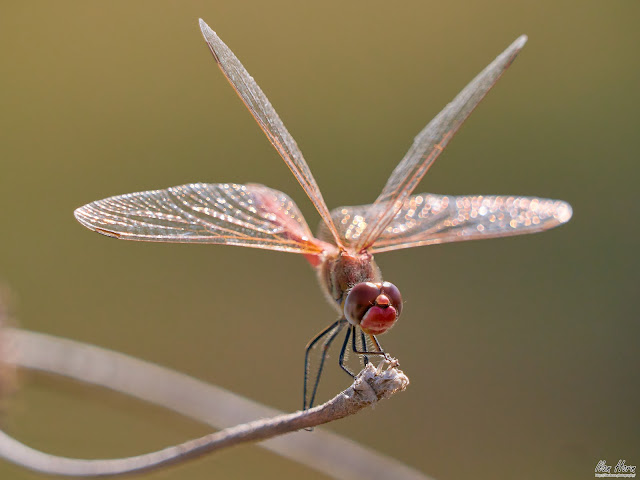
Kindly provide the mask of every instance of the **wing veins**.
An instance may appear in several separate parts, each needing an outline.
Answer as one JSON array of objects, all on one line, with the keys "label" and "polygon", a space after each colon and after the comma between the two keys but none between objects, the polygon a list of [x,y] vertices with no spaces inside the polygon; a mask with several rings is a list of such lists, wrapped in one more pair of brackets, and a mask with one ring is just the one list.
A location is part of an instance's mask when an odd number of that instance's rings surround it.
[{"label": "wing veins", "polygon": [[[223,74],[250,112],[271,143],[281,156],[316,208],[332,235],[337,246],[342,246],[341,241],[322,195],[298,146],[264,93],[234,54],[205,22],[200,18],[200,27],[206,42]],[[216,49],[220,49],[223,55],[218,54]],[[236,81],[244,88],[240,89]]]},{"label": "wing veins", "polygon": [[111,197],[86,205],[76,210],[76,216],[83,225],[106,235],[125,239],[163,242],[228,244],[239,245],[309,254],[321,254],[328,246],[313,237],[295,203],[283,193],[260,185],[245,186],[232,184],[190,184],[163,190],[157,190]]},{"label": "wing veins", "polygon": [[514,42],[481,72],[449,103],[443,109],[415,138],[408,152],[395,168],[382,191],[372,206],[371,211],[376,213],[364,215],[368,221],[368,227],[362,234],[355,248],[361,250],[372,246],[403,205],[404,200],[409,197],[428,170],[461,126],[513,61],[526,42],[526,36],[522,35]]}]

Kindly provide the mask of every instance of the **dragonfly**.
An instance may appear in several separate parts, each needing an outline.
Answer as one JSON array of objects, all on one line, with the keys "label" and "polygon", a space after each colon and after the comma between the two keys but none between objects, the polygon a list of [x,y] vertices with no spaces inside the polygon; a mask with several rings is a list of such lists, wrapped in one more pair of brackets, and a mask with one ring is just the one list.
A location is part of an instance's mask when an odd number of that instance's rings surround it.
[{"label": "dragonfly", "polygon": [[[200,29],[218,66],[308,196],[322,219],[317,235],[313,235],[298,207],[288,195],[260,184],[194,183],[163,189],[118,195],[90,203],[75,210],[75,216],[80,223],[92,230],[109,237],[142,241],[233,245],[302,254],[315,270],[322,290],[339,315],[338,319],[317,334],[306,346],[303,391],[303,410],[313,406],[329,348],[342,331],[346,330],[337,363],[350,375],[355,376],[344,360],[353,351],[365,364],[376,355],[389,359],[377,337],[395,325],[402,311],[403,301],[399,289],[383,278],[373,254],[417,246],[519,235],[543,231],[567,222],[572,216],[571,206],[564,201],[523,196],[501,195],[452,196],[413,192],[425,174],[469,115],[510,65],[528,40],[522,35],[474,78],[415,138],[409,150],[393,171],[379,196],[369,205],[339,207],[330,211],[302,153],[264,93],[230,49],[204,21],[200,19]],[[311,372],[311,351],[318,360]]]}]

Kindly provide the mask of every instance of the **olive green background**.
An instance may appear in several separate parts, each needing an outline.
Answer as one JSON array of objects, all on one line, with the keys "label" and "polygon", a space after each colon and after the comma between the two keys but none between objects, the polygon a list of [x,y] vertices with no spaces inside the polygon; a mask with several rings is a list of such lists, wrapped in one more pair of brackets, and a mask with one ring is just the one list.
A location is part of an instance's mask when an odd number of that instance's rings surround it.
[{"label": "olive green background", "polygon": [[[377,256],[385,277],[400,287],[406,302],[400,324],[381,339],[412,380],[408,390],[382,405],[327,427],[441,479],[593,478],[596,462],[640,464],[640,424],[638,226],[640,38],[638,1],[439,2],[339,1],[308,2],[158,1],[95,2],[45,1],[5,2],[0,9],[0,278],[12,290],[12,312],[23,327],[94,343],[175,368],[287,412],[300,407],[303,346],[312,335],[335,318],[305,260],[295,255],[224,246],[150,244],[110,240],[82,228],[71,215],[75,207],[107,196],[192,182],[259,182],[292,195],[315,230],[319,216],[219,72],[199,32],[196,19],[202,16],[236,53],[267,94],[305,154],[330,208],[372,202],[420,129],[484,66],[523,32],[531,41],[423,180],[417,191],[453,194],[522,194],[564,199],[572,204],[575,216],[568,225],[540,235],[409,249]],[[5,429],[35,447],[67,456],[104,457],[141,453],[208,432],[205,427],[118,395],[50,377],[21,375],[21,390],[13,397],[4,418]],[[320,474],[248,445],[184,466],[138,478],[162,479],[259,478],[325,478]],[[332,363],[320,394],[325,399],[349,384],[349,379]],[[1,479],[40,478],[16,467],[0,462]]]}]

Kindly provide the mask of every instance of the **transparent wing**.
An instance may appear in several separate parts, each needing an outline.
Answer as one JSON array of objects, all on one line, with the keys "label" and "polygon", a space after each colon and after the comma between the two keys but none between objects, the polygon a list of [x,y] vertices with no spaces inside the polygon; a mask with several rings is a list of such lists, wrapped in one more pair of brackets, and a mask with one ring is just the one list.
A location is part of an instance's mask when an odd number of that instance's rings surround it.
[{"label": "transparent wing", "polygon": [[314,238],[297,206],[286,194],[261,185],[215,184],[198,183],[157,190],[120,195],[93,202],[77,209],[74,214],[78,221],[88,228],[104,235],[123,239],[162,242],[220,244],[235,245],[306,254],[319,255],[327,248],[336,248]]},{"label": "transparent wing", "polygon": [[209,26],[200,18],[200,27],[203,35],[218,65],[225,76],[251,113],[272,144],[281,156],[316,208],[332,234],[337,245],[341,245],[341,241],[333,224],[328,209],[317,184],[297,144],[286,128],[278,115],[261,89],[234,54]]},{"label": "transparent wing", "polygon": [[[368,251],[374,253],[431,244],[511,236],[538,232],[552,228],[568,221],[572,215],[572,210],[569,204],[563,201],[530,197],[502,196],[445,196],[429,194],[420,194],[409,197]],[[340,233],[348,245],[355,244],[360,236],[358,232],[367,228],[366,216],[377,208],[384,209],[386,205],[373,205],[341,207],[331,212]],[[327,232],[320,232],[318,236],[322,238]]]},{"label": "transparent wing", "polygon": [[372,212],[368,214],[369,227],[355,244],[358,250],[367,248],[373,244],[377,238],[396,215],[404,202],[412,193],[427,171],[466,119],[511,63],[527,41],[527,37],[523,35],[514,42],[478,75],[415,137],[413,145],[392,173],[383,190],[372,206]]}]

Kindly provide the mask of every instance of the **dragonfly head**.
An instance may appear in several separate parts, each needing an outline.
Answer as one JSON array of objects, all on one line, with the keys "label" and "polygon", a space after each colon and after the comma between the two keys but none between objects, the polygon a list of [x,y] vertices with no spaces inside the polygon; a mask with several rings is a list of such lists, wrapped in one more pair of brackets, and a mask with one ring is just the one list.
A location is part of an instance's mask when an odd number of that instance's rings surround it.
[{"label": "dragonfly head", "polygon": [[384,333],[394,325],[402,310],[402,297],[397,287],[389,282],[376,283],[364,282],[355,285],[348,294],[344,306],[344,312],[347,319],[352,325],[359,326],[365,333],[376,335]]}]

